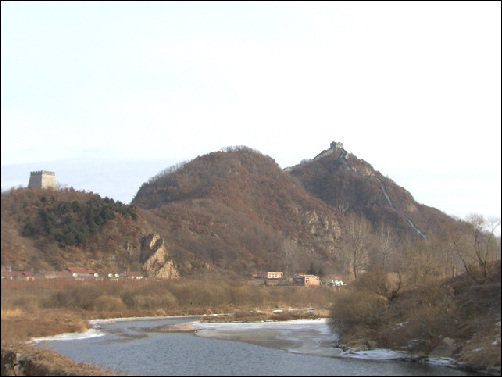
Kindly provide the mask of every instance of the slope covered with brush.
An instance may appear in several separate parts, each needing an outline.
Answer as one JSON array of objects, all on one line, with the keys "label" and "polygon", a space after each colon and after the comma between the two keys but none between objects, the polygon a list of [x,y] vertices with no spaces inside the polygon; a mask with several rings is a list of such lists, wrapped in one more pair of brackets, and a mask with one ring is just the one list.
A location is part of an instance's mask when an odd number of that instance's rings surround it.
[{"label": "slope covered with brush", "polygon": [[34,188],[18,188],[1,194],[1,216],[2,220],[1,235],[1,245],[2,267],[9,266],[14,270],[25,270],[37,272],[61,270],[74,265],[101,272],[140,271],[139,256],[141,245],[141,238],[148,234],[149,227],[138,214],[134,206],[125,205],[110,198],[103,198],[93,193],[71,189],[53,190]]},{"label": "slope covered with brush", "polygon": [[141,187],[133,201],[136,206],[148,213],[148,219],[165,235],[180,263],[187,270],[200,269],[201,265],[248,273],[261,268],[291,272],[297,268],[306,268],[314,261],[319,265],[324,262],[334,265],[336,261],[336,239],[340,232],[336,210],[308,193],[298,181],[284,172],[273,159],[247,147],[238,147],[201,156],[179,167],[162,172]]},{"label": "slope covered with brush", "polygon": [[354,211],[362,214],[371,221],[375,229],[385,226],[389,227],[401,237],[410,236],[422,237],[443,231],[448,226],[456,221],[439,210],[416,202],[413,197],[408,191],[377,171],[368,163],[347,152],[340,143],[333,142],[328,150],[324,151],[313,159],[304,161],[298,165],[285,169],[289,174],[298,179],[311,194],[337,209],[342,213]]}]

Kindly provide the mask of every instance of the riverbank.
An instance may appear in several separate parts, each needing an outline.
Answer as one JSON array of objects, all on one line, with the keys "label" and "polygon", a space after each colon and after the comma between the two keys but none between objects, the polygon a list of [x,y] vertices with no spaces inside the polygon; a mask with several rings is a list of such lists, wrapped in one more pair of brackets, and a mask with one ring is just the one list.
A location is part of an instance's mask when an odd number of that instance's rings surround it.
[{"label": "riverbank", "polygon": [[[431,357],[421,357],[401,351],[381,348],[360,350],[341,347],[335,347],[339,338],[330,332],[326,318],[277,321],[267,320],[255,322],[251,321],[231,321],[227,319],[232,315],[225,314],[219,315],[215,314],[210,317],[222,317],[222,321],[213,320],[204,321],[208,316],[192,318],[191,322],[164,324],[156,327],[154,322],[166,323],[166,320],[187,319],[187,317],[151,317],[123,318],[92,321],[97,333],[89,331],[82,337],[106,336],[106,332],[99,334],[107,325],[121,322],[148,321],[151,327],[145,328],[140,325],[141,331],[148,333],[193,333],[198,337],[243,342],[264,347],[283,350],[292,353],[317,356],[322,356],[330,358],[388,361],[395,360],[418,363],[437,367],[445,367],[472,372],[476,371],[449,358]],[[35,341],[80,338],[74,334],[66,334],[49,339],[35,339]],[[268,312],[272,316],[276,313]]]},{"label": "riverbank", "polygon": [[[148,330],[150,332],[193,332],[197,336],[244,342],[261,346],[280,349],[290,352],[329,357],[335,357],[351,359],[378,360],[399,360],[407,362],[416,362],[489,375],[500,375],[499,369],[493,368],[480,368],[478,364],[473,364],[440,354],[440,347],[430,354],[414,354],[402,349],[379,348],[376,343],[369,340],[366,344],[361,344],[350,347],[340,344],[337,335],[331,333],[327,324],[329,311],[325,310],[303,309],[292,310],[273,310],[241,312],[222,314],[204,315],[198,320],[191,322],[155,327]],[[316,323],[324,325],[319,330],[319,335],[312,331],[311,326]],[[284,330],[295,332],[295,336],[284,336]]]},{"label": "riverbank", "polygon": [[446,279],[408,280],[399,291],[392,292],[388,276],[377,270],[365,274],[339,295],[331,313],[331,326],[340,336],[340,343],[354,349],[366,350],[381,347],[404,351],[421,359],[453,360],[468,369],[488,372],[494,375],[501,375],[501,268],[500,261],[489,265],[487,269],[472,269],[467,273]]},{"label": "riverbank", "polygon": [[[328,317],[330,306],[339,301],[341,292],[325,287],[316,288],[294,287],[251,287],[242,283],[216,283],[202,287],[196,282],[162,282],[156,281],[119,283],[111,282],[68,282],[34,281],[2,282],[1,344],[7,361],[11,360],[13,354],[18,354],[26,360],[46,361],[55,365],[50,375],[93,375],[94,369],[76,371],[83,367],[60,355],[49,354],[25,342],[34,337],[44,337],[66,333],[82,333],[91,329],[96,321],[121,318],[123,320],[193,315],[201,317],[201,322],[214,323],[285,321],[291,319],[311,319]],[[339,346],[346,355],[368,357],[367,352],[384,347],[402,351],[399,347],[393,347],[391,342],[378,344],[370,335],[351,332],[353,338],[344,337],[343,341],[348,347]],[[476,363],[466,364],[465,368],[480,370],[490,368],[488,361],[497,359],[487,357],[479,344],[473,341],[463,348]],[[394,337],[404,341],[414,341],[404,330],[408,329],[404,325],[397,330],[390,328]],[[191,331],[186,328],[170,328],[162,331],[178,332]],[[425,360],[428,355],[416,355],[415,360]],[[495,333],[500,338],[500,321]],[[500,360],[500,342],[498,342],[498,360]],[[46,373],[43,364],[40,368],[40,373]],[[411,350],[406,350],[408,354],[417,354]],[[471,329],[479,334],[478,327]],[[300,308],[315,308],[315,310],[305,310]],[[477,289],[476,297],[482,297]],[[494,342],[493,338],[483,342]],[[233,313],[216,315],[212,313]]]},{"label": "riverbank", "polygon": [[[336,335],[330,335],[326,322],[326,310],[310,310],[274,311],[250,311],[248,315],[233,313],[195,316],[194,321],[149,329],[148,331],[161,332],[196,332],[197,336],[245,342],[261,346],[286,350],[292,352],[322,356],[359,359],[386,360],[398,359],[406,361],[417,361],[439,366],[446,366],[469,371],[475,371],[471,367],[447,358],[435,358],[421,357],[387,349],[357,349],[334,347],[337,341]],[[102,369],[93,365],[75,362],[55,352],[36,347],[32,343],[28,344],[24,343],[13,349],[5,348],[2,343],[2,375],[118,375],[114,371]],[[94,332],[104,323],[151,319],[165,319],[178,318],[182,316],[151,316],[137,317],[133,316],[91,320],[88,321],[89,328],[85,333],[79,332],[84,337],[97,336]],[[297,332],[294,338],[284,336],[284,330],[301,329],[304,333],[299,342]],[[308,313],[308,319],[290,319]],[[312,324],[323,325],[317,330],[312,330]],[[249,320],[258,316],[263,319],[256,321]],[[76,333],[66,335],[75,337]],[[244,317],[243,321],[235,320]],[[305,332],[305,328],[310,329]]]},{"label": "riverbank", "polygon": [[[449,357],[444,357],[436,354],[430,355],[411,354],[402,350],[363,346],[356,348],[347,347],[339,344],[337,335],[330,332],[326,318],[311,319],[276,322],[272,321],[250,322],[224,321],[205,321],[193,322],[183,326],[185,331],[195,331],[197,336],[216,338],[223,340],[240,341],[266,347],[282,349],[289,352],[329,357],[366,360],[399,360],[407,362],[417,362],[435,366],[447,367],[465,371],[490,375],[501,375],[497,370],[481,370],[468,363],[459,361]],[[296,334],[292,337],[290,333]]]},{"label": "riverbank", "polygon": [[[259,311],[237,311],[232,313],[216,314],[201,314],[201,309],[191,312],[171,310],[169,315],[163,310],[131,310],[118,313],[102,312],[71,312],[63,310],[40,310],[33,313],[19,310],[12,311],[2,310],[1,321],[1,341],[2,375],[38,375],[42,376],[59,375],[117,375],[117,373],[88,364],[78,363],[64,356],[52,351],[39,348],[32,341],[33,337],[40,340],[49,338],[71,336],[75,338],[75,334],[81,334],[85,337],[94,336],[93,330],[96,325],[103,322],[172,318],[183,316],[192,315],[204,321],[211,322],[215,321],[230,322],[237,320],[251,321],[255,320],[272,321],[281,321],[302,318],[319,318],[328,316],[328,310],[286,310],[274,309]],[[181,324],[177,327],[153,330],[169,332],[192,332],[196,330],[191,324]]]}]

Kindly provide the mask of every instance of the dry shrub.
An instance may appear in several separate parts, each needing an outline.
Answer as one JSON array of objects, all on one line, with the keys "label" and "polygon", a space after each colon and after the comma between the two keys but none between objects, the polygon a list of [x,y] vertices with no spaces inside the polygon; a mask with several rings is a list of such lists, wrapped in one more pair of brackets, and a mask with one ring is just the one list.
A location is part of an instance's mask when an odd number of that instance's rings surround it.
[{"label": "dry shrub", "polygon": [[378,267],[364,274],[359,275],[358,279],[353,283],[353,287],[362,290],[366,290],[391,300],[398,296],[401,286],[401,279],[400,275],[387,272],[382,266],[378,266]]},{"label": "dry shrub", "polygon": [[166,291],[164,292],[152,292],[148,294],[143,294],[137,293],[125,298],[125,302],[127,307],[135,309],[159,309],[166,308],[166,309],[175,305],[177,300],[170,292]]},{"label": "dry shrub", "polygon": [[39,309],[39,302],[36,296],[35,296],[29,295],[31,296],[26,296],[18,297],[13,300],[13,307],[18,308],[27,312],[33,312]]},{"label": "dry shrub", "polygon": [[438,345],[442,337],[456,337],[458,331],[456,327],[455,306],[452,288],[446,284],[430,283],[420,287],[403,291],[391,304],[386,310],[381,312],[381,318],[384,324],[379,330],[376,336],[380,345],[391,347],[401,347],[413,353],[428,353]]},{"label": "dry shrub", "polygon": [[266,313],[253,311],[252,312],[240,311],[241,312],[236,312],[233,317],[234,317],[234,320],[245,322],[254,321],[258,321],[265,320],[268,316]]},{"label": "dry shrub", "polygon": [[89,326],[87,321],[83,320],[77,315],[63,311],[55,310],[46,310],[42,309],[32,313],[24,312],[18,316],[4,317],[2,312],[2,324],[1,328],[2,342],[6,340],[21,341],[29,340],[32,337],[46,336],[63,333],[72,332],[78,332],[85,331]]},{"label": "dry shrub", "polygon": [[177,305],[177,300],[169,289],[169,283],[162,281],[147,281],[143,282],[138,282],[122,288],[119,292],[115,293],[116,296],[119,296],[128,309],[147,309],[156,310],[158,309],[167,310]]},{"label": "dry shrub", "polygon": [[468,363],[476,368],[484,368],[489,367],[494,368],[498,368],[498,374],[500,375],[501,358],[500,333],[500,326],[489,329],[485,329],[471,339],[469,343],[465,344],[460,360]]},{"label": "dry shrub", "polygon": [[325,308],[329,308],[331,303],[337,295],[336,291],[332,288],[323,286],[313,287],[307,287],[289,286],[287,287],[270,287],[262,290],[269,292],[268,302],[270,306],[276,308],[287,307],[306,308],[310,307]]},{"label": "dry shrub", "polygon": [[250,304],[251,302],[252,292],[251,294],[252,289],[250,285],[246,285],[244,286],[237,286],[231,287],[233,288],[229,290],[230,295],[229,300],[229,304],[235,305],[238,306],[242,305],[243,303]]},{"label": "dry shrub", "polygon": [[272,317],[273,320],[280,321],[284,321],[293,319],[290,314],[286,312],[281,312],[283,313],[274,313]]},{"label": "dry shrub", "polygon": [[101,311],[106,311],[110,312],[126,310],[126,306],[120,298],[107,295],[102,295],[94,301],[94,310]]},{"label": "dry shrub", "polygon": [[[336,294],[333,289],[325,287],[254,287],[243,281],[167,281],[150,279],[139,281],[106,281],[41,280],[27,283],[25,282],[2,282],[2,309],[11,309],[18,308],[25,311],[34,311],[40,308],[90,312],[100,311],[104,312],[122,310],[119,300],[130,310],[163,310],[170,313],[205,313],[207,309],[222,313],[241,310],[293,307],[299,308],[312,307],[328,309]],[[108,302],[102,298],[97,301],[102,296],[109,297]]]},{"label": "dry shrub", "polygon": [[8,363],[2,365],[2,376],[15,376],[19,375],[26,376],[115,376],[118,374],[110,370],[105,370],[88,363],[76,362],[51,350],[40,348],[30,344],[21,344],[14,347],[2,347],[2,356],[7,356],[9,361],[13,361],[16,357],[16,353],[21,352],[24,357],[20,360],[22,367],[20,372],[19,366]]},{"label": "dry shrub", "polygon": [[166,316],[167,314],[167,312],[163,309],[156,309],[155,311],[155,315],[158,316]]},{"label": "dry shrub", "polygon": [[190,306],[193,302],[191,293],[192,287],[196,288],[193,283],[191,284],[183,282],[174,282],[170,285],[169,290],[174,297],[176,298],[177,302],[180,307],[185,307]]},{"label": "dry shrub", "polygon": [[230,288],[228,284],[212,284],[210,285],[212,293],[213,304],[207,306],[210,308],[215,308],[219,306],[225,306],[229,304],[229,300],[228,300]]},{"label": "dry shrub", "polygon": [[94,302],[101,294],[101,290],[94,284],[85,283],[66,290],[57,291],[53,293],[45,303],[45,308],[60,308],[78,310],[92,310],[94,306]]},{"label": "dry shrub", "polygon": [[402,303],[405,305],[401,305],[401,310],[408,314],[408,318],[424,324],[429,328],[429,332],[439,332],[445,335],[450,335],[446,328],[453,320],[452,314],[455,308],[455,304],[452,289],[449,285],[435,284],[434,284],[410,291],[410,299]]},{"label": "dry shrub", "polygon": [[137,294],[135,290],[133,289],[127,289],[121,293],[121,299],[128,309],[137,309],[137,303],[134,298]]},{"label": "dry shrub", "polygon": [[340,335],[343,335],[349,332],[354,328],[363,327],[368,329],[375,330],[381,325],[381,320],[380,311],[388,305],[386,300],[372,292],[355,290],[347,290],[340,293],[332,307],[329,322],[332,329]]},{"label": "dry shrub", "polygon": [[217,303],[213,300],[215,295],[212,287],[207,285],[202,284],[191,287],[185,295],[186,298],[189,299],[189,305],[199,307],[209,307]]}]

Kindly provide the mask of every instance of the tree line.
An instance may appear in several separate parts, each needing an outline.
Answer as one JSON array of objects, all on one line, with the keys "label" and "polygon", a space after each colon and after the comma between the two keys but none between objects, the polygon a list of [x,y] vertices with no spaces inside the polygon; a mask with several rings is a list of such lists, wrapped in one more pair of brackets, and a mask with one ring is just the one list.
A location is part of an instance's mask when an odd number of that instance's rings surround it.
[{"label": "tree line", "polygon": [[86,246],[90,238],[97,233],[100,226],[115,218],[116,214],[123,216],[130,216],[134,221],[137,217],[135,205],[125,205],[119,201],[107,197],[102,198],[97,195],[91,196],[86,202],[82,203],[76,200],[68,201],[51,202],[44,194],[39,200],[38,221],[27,220],[20,234],[25,237],[31,237],[43,233],[53,236],[55,240],[65,245],[76,246]]},{"label": "tree line", "polygon": [[450,224],[443,233],[432,235],[423,240],[411,237],[403,239],[389,226],[381,225],[376,227],[361,213],[352,212],[342,218],[342,235],[339,242],[339,264],[345,273],[350,273],[352,277],[357,279],[358,275],[374,268],[380,267],[389,272],[414,274],[419,275],[429,274],[444,277],[454,277],[464,272],[474,276],[473,269],[480,269],[485,277],[488,272],[488,263],[500,259],[500,238],[495,234],[500,224],[500,218],[486,218],[478,214],[471,214],[465,219]]}]

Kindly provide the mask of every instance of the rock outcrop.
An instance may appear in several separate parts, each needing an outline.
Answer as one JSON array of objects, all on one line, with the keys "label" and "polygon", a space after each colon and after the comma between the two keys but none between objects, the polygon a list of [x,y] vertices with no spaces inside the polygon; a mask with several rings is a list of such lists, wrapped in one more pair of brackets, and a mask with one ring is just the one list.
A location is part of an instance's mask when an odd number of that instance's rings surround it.
[{"label": "rock outcrop", "polygon": [[179,279],[179,274],[173,262],[169,256],[164,244],[164,239],[157,234],[153,233],[146,236],[143,240],[140,261],[147,277],[153,277],[167,279]]},{"label": "rock outcrop", "polygon": [[302,215],[302,219],[306,228],[315,239],[316,243],[307,248],[312,252],[321,245],[330,254],[335,253],[338,245],[338,240],[341,235],[341,231],[338,219],[333,214],[323,213],[319,213],[315,210],[305,210]]}]

